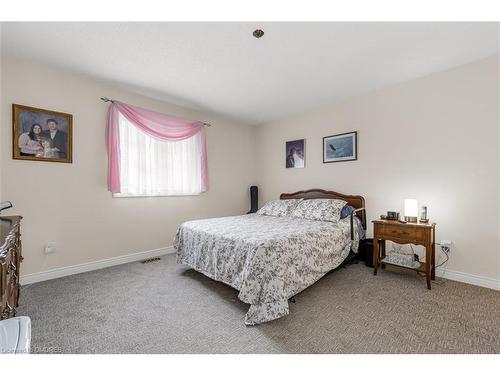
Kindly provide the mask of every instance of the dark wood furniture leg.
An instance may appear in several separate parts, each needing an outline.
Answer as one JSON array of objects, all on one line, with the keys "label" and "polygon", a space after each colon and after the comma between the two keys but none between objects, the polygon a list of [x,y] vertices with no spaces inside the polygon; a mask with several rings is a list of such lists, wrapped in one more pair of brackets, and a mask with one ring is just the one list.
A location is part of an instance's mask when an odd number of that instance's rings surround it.
[{"label": "dark wood furniture leg", "polygon": [[432,234],[432,245],[431,243],[432,249],[432,263],[431,276],[431,280],[435,280],[435,227],[433,227]]},{"label": "dark wood furniture leg", "polygon": [[432,259],[432,249],[430,244],[428,243],[425,248],[426,248],[426,273],[427,287],[430,291],[431,289],[431,268],[433,260]]},{"label": "dark wood furniture leg", "polygon": [[374,275],[377,275],[378,262],[379,246],[379,242],[377,238],[375,236],[373,243],[373,261],[374,271]]},{"label": "dark wood furniture leg", "polygon": [[[384,259],[386,255],[386,240],[384,239],[382,240],[381,241],[381,259]],[[386,268],[386,266],[383,262],[381,265],[382,270]]]}]

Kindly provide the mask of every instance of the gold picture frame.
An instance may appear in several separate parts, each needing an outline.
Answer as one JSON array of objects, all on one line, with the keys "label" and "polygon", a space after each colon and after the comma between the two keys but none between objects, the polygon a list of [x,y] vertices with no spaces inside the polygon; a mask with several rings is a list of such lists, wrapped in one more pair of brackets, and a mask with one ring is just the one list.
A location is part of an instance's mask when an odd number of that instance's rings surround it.
[{"label": "gold picture frame", "polygon": [[22,105],[14,104],[12,106],[13,125],[12,140],[12,159],[21,160],[72,163],[72,138],[73,118],[72,114],[65,113]]}]

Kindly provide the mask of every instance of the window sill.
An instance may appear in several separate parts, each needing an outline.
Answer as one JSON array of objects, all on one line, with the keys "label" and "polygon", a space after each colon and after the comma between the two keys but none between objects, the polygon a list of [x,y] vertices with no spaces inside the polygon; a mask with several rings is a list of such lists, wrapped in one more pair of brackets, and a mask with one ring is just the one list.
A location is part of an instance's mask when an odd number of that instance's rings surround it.
[{"label": "window sill", "polygon": [[201,195],[201,191],[200,193],[185,193],[165,194],[145,195],[133,195],[118,193],[112,193],[112,197],[115,198],[148,198],[169,197],[183,197],[196,196]]}]

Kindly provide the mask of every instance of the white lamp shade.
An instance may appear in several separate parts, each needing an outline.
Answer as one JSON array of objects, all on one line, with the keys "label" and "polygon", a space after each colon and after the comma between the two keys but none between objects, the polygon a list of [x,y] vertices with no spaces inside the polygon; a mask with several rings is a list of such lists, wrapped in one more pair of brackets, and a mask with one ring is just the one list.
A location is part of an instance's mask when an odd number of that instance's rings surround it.
[{"label": "white lamp shade", "polygon": [[407,217],[417,217],[418,215],[418,203],[416,199],[405,199],[404,202],[404,216]]}]

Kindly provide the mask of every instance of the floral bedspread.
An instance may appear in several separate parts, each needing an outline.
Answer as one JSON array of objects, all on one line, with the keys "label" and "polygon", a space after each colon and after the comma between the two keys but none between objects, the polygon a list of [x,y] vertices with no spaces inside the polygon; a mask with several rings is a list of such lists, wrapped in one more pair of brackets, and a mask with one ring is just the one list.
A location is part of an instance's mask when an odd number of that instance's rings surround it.
[{"label": "floral bedspread", "polygon": [[[284,316],[289,313],[288,299],[314,283],[329,271],[339,266],[349,253],[352,243],[357,248],[358,241],[350,241],[350,218],[341,220],[337,223],[288,217],[280,217],[251,214],[247,215],[199,220],[185,222],[179,227],[174,242],[177,255],[177,262],[188,266],[213,279],[231,286],[239,291],[238,299],[251,305],[245,317],[245,324],[252,325],[270,321]],[[355,224],[355,239],[358,235],[358,226]]]}]

